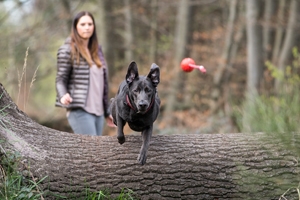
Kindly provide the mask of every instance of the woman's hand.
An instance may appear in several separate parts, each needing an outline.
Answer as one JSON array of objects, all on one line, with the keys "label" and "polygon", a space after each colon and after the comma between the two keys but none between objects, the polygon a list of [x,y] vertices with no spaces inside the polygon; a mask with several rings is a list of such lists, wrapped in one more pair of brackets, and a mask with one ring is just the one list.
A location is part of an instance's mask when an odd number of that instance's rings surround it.
[{"label": "woman's hand", "polygon": [[117,126],[113,123],[113,119],[111,115],[110,114],[107,118],[106,116],[106,122],[109,127],[111,127],[115,128]]},{"label": "woman's hand", "polygon": [[70,95],[68,94],[70,93],[66,93],[60,100],[60,102],[64,105],[69,105],[72,101],[72,99]]}]

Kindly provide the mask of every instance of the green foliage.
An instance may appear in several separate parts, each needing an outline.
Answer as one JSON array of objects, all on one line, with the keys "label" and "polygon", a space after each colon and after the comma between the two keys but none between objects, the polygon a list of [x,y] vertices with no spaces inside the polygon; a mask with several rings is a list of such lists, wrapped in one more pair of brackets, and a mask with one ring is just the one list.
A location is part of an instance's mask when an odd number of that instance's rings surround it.
[{"label": "green foliage", "polygon": [[235,115],[239,129],[243,132],[261,132],[259,131],[270,133],[287,133],[300,131],[299,121],[300,115],[300,106],[299,102],[300,98],[300,79],[299,74],[300,62],[300,56],[296,47],[293,50],[294,60],[291,66],[287,66],[284,72],[281,71],[269,62],[265,63],[271,74],[275,79],[279,79],[281,83],[280,89],[275,94],[269,95],[260,95],[253,99],[249,98],[243,103],[242,108],[236,110]]},{"label": "green foliage", "polygon": [[86,196],[85,200],[134,200],[133,194],[134,194],[132,190],[128,189],[129,188],[125,189],[123,188],[121,192],[118,196],[114,198],[110,196],[108,192],[106,191],[93,192],[88,189],[86,192]]},{"label": "green foliage", "polygon": [[86,198],[84,199],[89,200],[98,200],[107,199],[107,195],[106,193],[101,191],[97,192],[93,192],[88,190],[86,192]]},{"label": "green foliage", "polygon": [[[90,188],[87,188],[82,196],[84,196],[80,199],[85,200],[133,200],[138,199],[134,197],[134,192],[131,190],[127,188],[123,188],[118,196],[112,197],[108,190],[92,191],[91,192]],[[68,194],[68,197],[55,194],[54,194],[49,195],[56,198],[54,199],[78,199],[78,197],[73,196],[70,191],[70,194]]]},{"label": "green foliage", "polygon": [[121,192],[115,199],[116,200],[134,200],[133,195],[134,194],[132,190],[128,189],[129,188],[125,189],[123,188]]},{"label": "green foliage", "polygon": [[40,184],[46,177],[42,179],[38,182],[36,182],[26,177],[20,172],[17,170],[20,163],[21,156],[16,153],[4,153],[0,155],[1,160],[0,163],[1,173],[2,173],[0,185],[0,198],[10,200],[30,200],[41,199],[42,195],[39,188],[38,184]]},{"label": "green foliage", "polygon": [[262,95],[251,101],[245,101],[242,108],[237,116],[237,120],[239,128],[243,132],[261,132],[274,133],[292,132],[299,131],[300,129],[299,123],[298,119],[300,118],[300,109],[299,100],[300,94],[299,92],[292,96],[288,95],[272,96],[269,97]]},{"label": "green foliage", "polygon": [[266,65],[271,74],[272,77],[281,81],[283,81],[283,90],[285,86],[286,87],[294,87],[299,86],[300,80],[299,72],[300,66],[300,56],[297,48],[295,47],[292,52],[293,52],[294,59],[292,63],[292,66],[287,66],[284,72],[280,70],[269,61],[266,62]]}]

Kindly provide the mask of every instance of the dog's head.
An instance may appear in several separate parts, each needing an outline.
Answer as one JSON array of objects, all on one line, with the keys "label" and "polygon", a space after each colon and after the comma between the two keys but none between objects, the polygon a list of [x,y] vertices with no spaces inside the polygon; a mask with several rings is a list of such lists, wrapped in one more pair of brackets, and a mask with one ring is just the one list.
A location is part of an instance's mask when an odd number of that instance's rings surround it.
[{"label": "dog's head", "polygon": [[136,108],[138,113],[144,114],[145,113],[150,109],[153,104],[155,100],[156,90],[156,88],[160,81],[160,71],[159,66],[154,63],[151,66],[150,71],[147,76],[139,76],[138,70],[137,66],[135,62],[131,62],[128,68],[128,70],[126,76],[126,80],[129,90],[129,97],[132,103],[134,103],[134,107]]}]

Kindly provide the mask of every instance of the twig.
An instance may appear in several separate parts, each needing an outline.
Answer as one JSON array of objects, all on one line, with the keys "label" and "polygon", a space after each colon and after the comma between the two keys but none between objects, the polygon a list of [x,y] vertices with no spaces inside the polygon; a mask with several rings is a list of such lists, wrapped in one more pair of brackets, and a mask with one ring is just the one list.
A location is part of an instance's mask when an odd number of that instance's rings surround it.
[{"label": "twig", "polygon": [[[19,76],[19,71],[18,74],[18,82],[19,80],[18,84],[19,90],[17,101],[17,105],[19,102],[20,93],[22,84],[23,77],[26,71],[27,61],[29,47],[27,47],[26,54],[24,59],[24,63],[21,76]],[[24,109],[25,111],[25,106]],[[25,81],[26,83],[26,80]]]},{"label": "twig", "polygon": [[30,84],[30,86],[28,92],[27,99],[27,103],[25,104],[28,104],[29,97],[30,95],[30,91],[32,87],[34,82],[36,79],[37,69],[38,71],[39,66],[38,66],[35,71],[33,75],[32,80]]}]

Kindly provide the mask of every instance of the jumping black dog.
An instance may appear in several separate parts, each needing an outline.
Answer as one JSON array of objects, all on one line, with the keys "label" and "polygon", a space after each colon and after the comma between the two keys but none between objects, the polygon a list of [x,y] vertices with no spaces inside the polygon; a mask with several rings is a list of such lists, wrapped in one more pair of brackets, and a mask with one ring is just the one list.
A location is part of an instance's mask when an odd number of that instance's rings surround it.
[{"label": "jumping black dog", "polygon": [[139,76],[137,65],[133,60],[130,64],[124,81],[120,84],[118,92],[115,97],[111,99],[111,111],[115,125],[117,126],[117,135],[118,141],[121,145],[125,142],[125,138],[124,134],[123,129],[127,121],[130,128],[135,131],[142,132],[142,137],[143,141],[138,158],[139,163],[142,165],[146,164],[147,154],[152,134],[153,126],[154,121],[156,120],[159,113],[160,104],[160,100],[157,93],[157,86],[160,81],[160,71],[159,66],[154,63],[151,66],[149,74],[146,76]]}]

